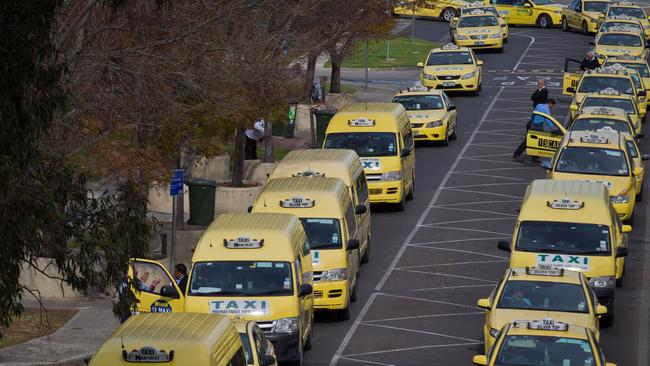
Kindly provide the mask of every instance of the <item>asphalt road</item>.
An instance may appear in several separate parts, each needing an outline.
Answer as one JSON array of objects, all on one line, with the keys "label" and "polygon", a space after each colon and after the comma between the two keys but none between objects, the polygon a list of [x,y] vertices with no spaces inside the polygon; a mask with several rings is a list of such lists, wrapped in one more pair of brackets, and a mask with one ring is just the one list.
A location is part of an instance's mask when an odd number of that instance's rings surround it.
[{"label": "asphalt road", "polygon": [[[552,113],[561,120],[566,119],[570,98],[561,95],[562,66],[565,57],[579,58],[588,50],[591,37],[559,30],[513,27],[504,54],[478,53],[484,62],[483,89],[479,97],[453,95],[459,114],[459,138],[448,147],[417,146],[416,199],[408,203],[405,211],[397,213],[373,207],[371,262],[362,268],[357,302],[352,305],[352,318],[346,322],[334,322],[325,313],[317,318],[314,348],[305,355],[305,363],[313,365],[470,365],[473,354],[483,353],[482,334],[484,312],[475,306],[477,299],[488,295],[507,266],[508,254],[497,250],[495,241],[511,239],[519,203],[530,180],[544,177],[544,172],[537,164],[512,162],[512,152],[522,139],[524,126],[532,107],[529,97],[539,76],[548,81],[551,96],[560,101]],[[649,298],[650,292],[645,266],[650,266],[646,222],[650,208],[647,200],[637,205],[636,225],[632,233],[624,288],[617,289],[615,326],[602,331],[601,341],[608,361],[623,365],[648,365]],[[370,76],[387,90],[396,90],[412,83],[417,75],[415,69],[374,74]],[[418,20],[415,31],[417,37],[444,42],[448,29],[445,23]],[[348,82],[359,82],[359,72],[348,72],[343,74]],[[650,152],[650,141],[642,141],[642,150]]]}]

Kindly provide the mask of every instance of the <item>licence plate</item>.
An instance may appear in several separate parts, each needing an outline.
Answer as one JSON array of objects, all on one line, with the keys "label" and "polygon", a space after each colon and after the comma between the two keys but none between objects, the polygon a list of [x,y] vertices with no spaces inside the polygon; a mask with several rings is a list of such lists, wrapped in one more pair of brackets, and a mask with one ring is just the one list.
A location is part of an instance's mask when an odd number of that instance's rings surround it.
[{"label": "licence plate", "polygon": [[451,87],[455,86],[456,83],[454,82],[443,82],[443,86],[446,87]]},{"label": "licence plate", "polygon": [[475,45],[480,46],[485,45],[485,42],[483,41],[477,41],[476,40]]}]

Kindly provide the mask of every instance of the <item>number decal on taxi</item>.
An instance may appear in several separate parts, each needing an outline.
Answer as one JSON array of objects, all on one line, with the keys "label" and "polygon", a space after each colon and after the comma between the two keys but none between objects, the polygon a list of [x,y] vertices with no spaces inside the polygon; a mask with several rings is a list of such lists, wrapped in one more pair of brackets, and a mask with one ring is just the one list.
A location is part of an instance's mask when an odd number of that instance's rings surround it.
[{"label": "number decal on taxi", "polygon": [[547,139],[540,138],[538,141],[538,147],[550,149],[557,149],[559,145],[559,141],[558,141]]}]

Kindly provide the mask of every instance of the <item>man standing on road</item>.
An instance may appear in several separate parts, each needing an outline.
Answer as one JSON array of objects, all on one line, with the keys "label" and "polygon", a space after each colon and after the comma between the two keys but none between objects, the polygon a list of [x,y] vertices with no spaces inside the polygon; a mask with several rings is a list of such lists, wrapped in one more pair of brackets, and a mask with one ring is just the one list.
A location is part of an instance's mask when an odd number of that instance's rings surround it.
[{"label": "man standing on road", "polygon": [[533,108],[535,108],[540,104],[546,104],[548,99],[548,90],[546,89],[545,82],[542,78],[537,81],[537,87],[536,91],[532,94],[531,99],[533,102]]},{"label": "man standing on road", "polygon": [[[527,135],[527,131],[531,129],[531,124],[538,121],[538,119],[544,119],[543,117],[533,114],[527,123],[525,135],[523,140],[521,144],[517,148],[513,154],[512,160],[518,161],[526,148]],[[550,115],[550,110],[554,107],[556,103],[553,98],[549,98],[546,103],[539,104],[535,107],[534,112],[540,112],[545,114]]]},{"label": "man standing on road", "polygon": [[584,71],[589,70],[593,70],[600,67],[600,64],[597,58],[595,58],[595,54],[592,50],[588,51],[587,55],[582,61],[580,66],[580,70],[584,72]]}]

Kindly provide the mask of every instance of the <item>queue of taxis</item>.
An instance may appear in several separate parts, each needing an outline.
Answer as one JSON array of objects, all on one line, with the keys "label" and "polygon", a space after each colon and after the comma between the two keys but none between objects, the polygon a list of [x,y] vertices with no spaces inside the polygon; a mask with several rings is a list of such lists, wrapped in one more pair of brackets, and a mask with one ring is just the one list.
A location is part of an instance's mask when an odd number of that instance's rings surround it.
[{"label": "queue of taxis", "polygon": [[615,113],[620,110],[624,111],[626,116],[634,130],[634,135],[638,137],[642,137],[642,125],[646,115],[645,108],[641,112],[635,98],[630,95],[620,93],[612,88],[606,88],[594,93],[588,93],[582,101],[571,106],[571,116],[575,119],[579,112],[587,108],[601,107],[606,109],[599,110],[602,114]]},{"label": "queue of taxis", "polygon": [[641,25],[644,31],[644,33],[647,39],[650,39],[650,22],[648,19],[644,9],[640,6],[627,1],[623,1],[614,3],[609,7],[605,17],[625,16],[630,17],[637,20]]}]

